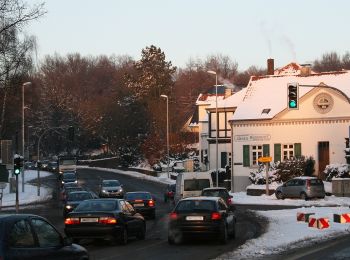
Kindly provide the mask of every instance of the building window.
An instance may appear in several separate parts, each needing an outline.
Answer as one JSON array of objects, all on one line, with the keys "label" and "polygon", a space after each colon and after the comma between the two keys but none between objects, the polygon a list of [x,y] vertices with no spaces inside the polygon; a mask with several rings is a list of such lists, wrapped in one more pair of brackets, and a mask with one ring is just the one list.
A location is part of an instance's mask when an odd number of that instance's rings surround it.
[{"label": "building window", "polygon": [[232,161],[232,156],[231,152],[229,153],[228,154],[228,166],[231,167]]},{"label": "building window", "polygon": [[[218,123],[219,127],[218,134],[218,138],[230,138],[231,129],[228,121],[232,118],[233,114],[233,112],[218,112]],[[217,133],[216,128],[216,123],[217,125],[216,118],[216,113],[215,111],[210,113],[209,136],[211,138],[216,138]]]},{"label": "building window", "polygon": [[251,164],[253,166],[257,166],[258,164],[258,158],[263,156],[263,145],[252,145],[251,148],[252,161]]},{"label": "building window", "polygon": [[292,159],[294,156],[294,144],[283,144],[282,147],[283,160],[285,160]]}]

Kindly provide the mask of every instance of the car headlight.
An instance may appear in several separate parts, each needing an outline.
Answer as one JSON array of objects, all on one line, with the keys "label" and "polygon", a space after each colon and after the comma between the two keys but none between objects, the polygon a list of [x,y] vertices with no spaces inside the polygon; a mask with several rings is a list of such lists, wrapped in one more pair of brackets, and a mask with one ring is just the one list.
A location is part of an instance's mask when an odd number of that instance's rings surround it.
[{"label": "car headlight", "polygon": [[123,192],[123,189],[121,188],[120,187],[119,192]]},{"label": "car headlight", "polygon": [[102,192],[104,193],[108,193],[106,192],[108,191],[103,189]]},{"label": "car headlight", "polygon": [[70,205],[66,205],[66,209],[71,209],[74,208]]},{"label": "car headlight", "polygon": [[74,183],[78,183],[77,179],[76,181],[75,179]]}]

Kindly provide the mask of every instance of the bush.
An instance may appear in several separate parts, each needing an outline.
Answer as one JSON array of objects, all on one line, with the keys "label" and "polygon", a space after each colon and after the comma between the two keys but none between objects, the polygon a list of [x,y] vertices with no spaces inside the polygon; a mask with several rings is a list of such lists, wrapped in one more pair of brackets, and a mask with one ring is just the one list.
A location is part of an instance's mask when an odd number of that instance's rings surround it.
[{"label": "bush", "polygon": [[[253,185],[254,184],[259,185],[266,184],[266,169],[265,164],[259,164],[259,168],[255,171],[254,172],[250,172],[250,174],[249,178]],[[276,174],[276,164],[274,163],[270,163],[269,168],[268,175],[269,173],[269,184],[273,182],[276,182],[278,177]]]},{"label": "bush", "polygon": [[325,175],[326,181],[330,181],[334,178],[350,178],[348,164],[329,164],[331,165],[327,165],[324,171]]}]

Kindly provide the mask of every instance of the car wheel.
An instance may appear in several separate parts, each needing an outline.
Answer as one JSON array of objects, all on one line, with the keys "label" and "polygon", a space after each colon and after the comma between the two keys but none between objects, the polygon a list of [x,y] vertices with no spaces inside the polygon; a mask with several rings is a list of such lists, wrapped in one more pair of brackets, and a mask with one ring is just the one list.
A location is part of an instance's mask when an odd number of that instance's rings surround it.
[{"label": "car wheel", "polygon": [[302,192],[300,195],[300,197],[301,199],[306,201],[307,199],[308,201],[308,198],[305,192]]},{"label": "car wheel", "polygon": [[146,229],[145,224],[143,224],[139,231],[137,235],[137,237],[139,240],[143,240],[145,239]]},{"label": "car wheel", "polygon": [[128,241],[128,238],[127,229],[128,228],[124,227],[121,234],[120,239],[120,244],[122,245],[126,245]]},{"label": "car wheel", "polygon": [[228,239],[228,237],[227,228],[225,224],[221,231],[220,236],[220,243],[222,244],[226,244]]},{"label": "car wheel", "polygon": [[168,236],[168,244],[170,245],[174,245],[175,244],[175,240],[174,240],[173,236]]},{"label": "car wheel", "polygon": [[156,214],[155,211],[153,211],[150,216],[151,219],[155,219],[156,218]]},{"label": "car wheel", "polygon": [[75,238],[73,238],[72,241],[73,243],[78,244],[79,244],[80,240],[81,239]]},{"label": "car wheel", "polygon": [[230,234],[229,233],[229,238],[234,239],[236,238],[236,232],[235,223],[233,223],[232,226],[232,230]]},{"label": "car wheel", "polygon": [[284,199],[283,195],[281,191],[277,191],[279,192],[276,192],[276,198],[280,200],[280,199]]}]

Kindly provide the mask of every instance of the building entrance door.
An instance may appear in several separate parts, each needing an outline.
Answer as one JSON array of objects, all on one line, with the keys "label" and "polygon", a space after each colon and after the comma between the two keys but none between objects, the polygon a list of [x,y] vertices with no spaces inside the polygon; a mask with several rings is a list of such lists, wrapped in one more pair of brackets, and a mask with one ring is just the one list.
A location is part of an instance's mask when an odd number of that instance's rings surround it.
[{"label": "building entrance door", "polygon": [[318,166],[319,177],[323,179],[324,178],[324,174],[323,172],[326,166],[329,165],[329,142],[318,142]]}]

